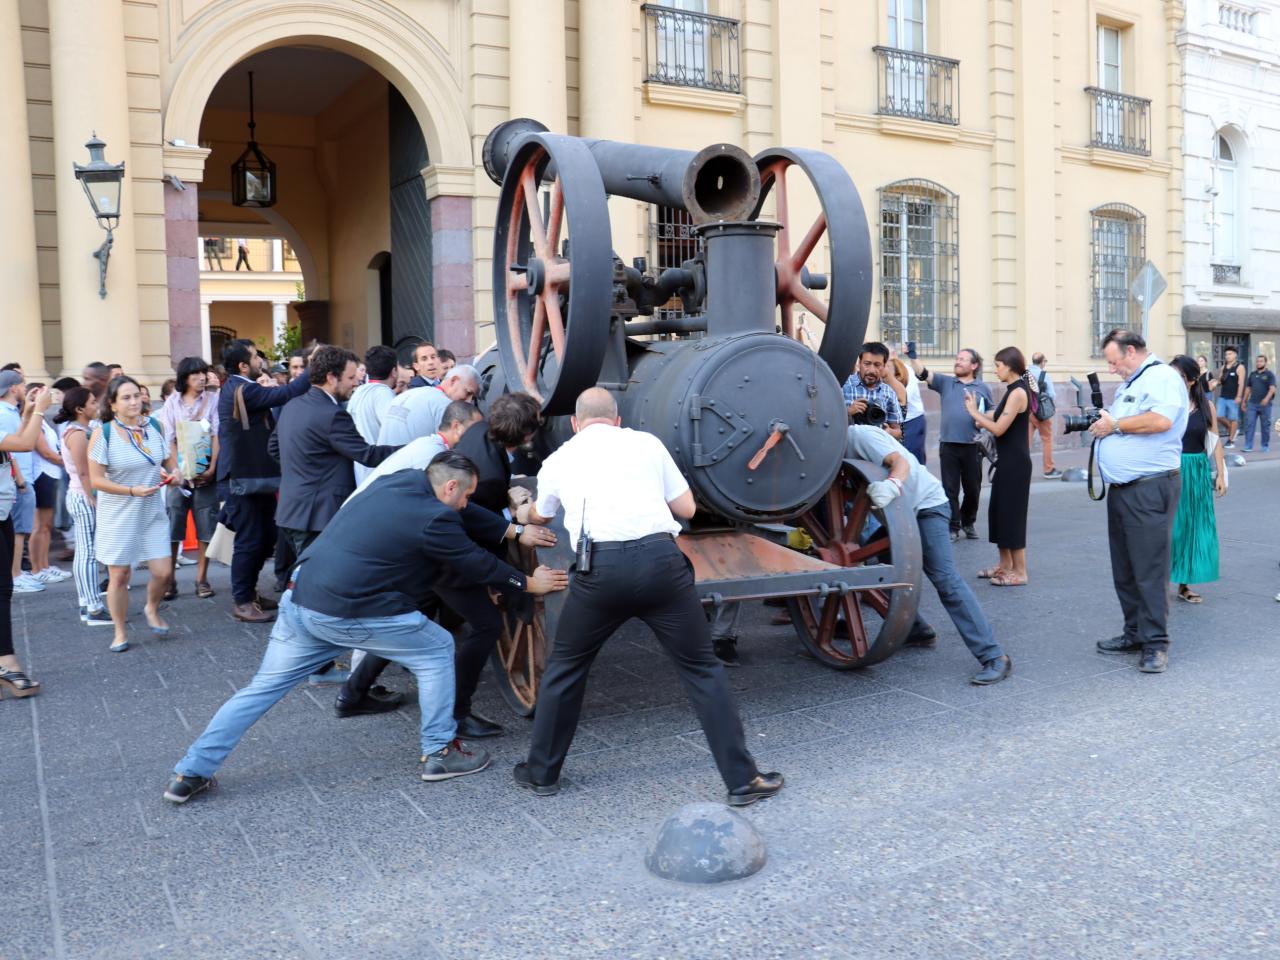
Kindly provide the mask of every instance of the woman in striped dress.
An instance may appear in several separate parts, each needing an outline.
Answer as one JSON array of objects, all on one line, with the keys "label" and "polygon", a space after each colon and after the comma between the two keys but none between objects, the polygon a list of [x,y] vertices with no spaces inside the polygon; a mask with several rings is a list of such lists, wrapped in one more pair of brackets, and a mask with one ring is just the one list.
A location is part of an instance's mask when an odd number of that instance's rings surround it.
[{"label": "woman in striped dress", "polygon": [[128,607],[127,589],[132,569],[139,560],[147,561],[150,573],[144,610],[147,625],[157,636],[168,636],[169,626],[159,617],[159,606],[172,572],[167,514],[161,490],[170,482],[173,465],[167,451],[163,430],[155,420],[142,414],[142,394],[136,381],[124,375],[115,377],[108,386],[100,412],[102,424],[90,441],[89,473],[97,499],[96,557],[109,568],[108,606],[115,631],[111,650],[118,653],[128,649],[127,619]]},{"label": "woman in striped dress", "polygon": [[75,548],[73,570],[82,622],[88,625],[111,625],[111,619],[105,609],[99,588],[97,562],[95,550],[96,500],[92,488],[88,485],[89,475],[88,457],[90,432],[98,415],[98,401],[86,387],[74,387],[64,394],[61,410],[55,417],[55,422],[66,425],[63,432],[64,463],[68,478],[66,506],[74,521]]}]

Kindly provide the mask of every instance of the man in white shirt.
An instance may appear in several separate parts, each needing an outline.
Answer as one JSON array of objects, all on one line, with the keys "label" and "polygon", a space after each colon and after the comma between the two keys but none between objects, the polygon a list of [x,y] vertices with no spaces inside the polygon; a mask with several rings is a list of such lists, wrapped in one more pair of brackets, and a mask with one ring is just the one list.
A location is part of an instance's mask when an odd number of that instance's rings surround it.
[{"label": "man in white shirt", "polygon": [[481,388],[480,373],[470,365],[460,365],[453,368],[438,386],[418,387],[404,391],[385,409],[378,437],[378,445],[404,446],[416,438],[429,436],[437,431],[445,408],[453,401],[475,402]]},{"label": "man in white shirt", "polygon": [[781,774],[760,772],[746,747],[741,721],[723,666],[713,653],[708,625],[695,590],[691,565],[675,544],[681,519],[691,519],[696,509],[692,491],[661,441],[652,434],[621,428],[615,401],[605,389],[591,387],[578,398],[572,423],[575,435],[545,460],[538,474],[538,497],[530,516],[531,523],[547,523],[563,506],[565,527],[574,545],[586,536],[589,561],[584,567],[582,547],[540,687],[529,757],[512,771],[517,784],[543,796],[558,792],[560,772],[578,723],[590,665],[606,640],[631,618],[640,618],[652,629],[677,668],[725,784],[730,805],[744,806],[777,793],[784,786]]},{"label": "man in white shirt", "polygon": [[[368,382],[360,385],[353,392],[347,404],[347,411],[351,416],[357,430],[368,444],[376,444],[385,411],[395,399],[394,389],[397,376],[397,358],[393,348],[377,344],[367,351],[364,358]],[[369,475],[372,469],[359,463],[354,463],[354,479],[359,486]]]},{"label": "man in white shirt", "polygon": [[472,404],[456,400],[447,406],[442,416],[439,430],[431,436],[415,439],[368,472],[344,504],[358,496],[377,480],[386,475],[408,469],[424,470],[436,455],[455,446],[470,426],[483,419],[479,410]]}]

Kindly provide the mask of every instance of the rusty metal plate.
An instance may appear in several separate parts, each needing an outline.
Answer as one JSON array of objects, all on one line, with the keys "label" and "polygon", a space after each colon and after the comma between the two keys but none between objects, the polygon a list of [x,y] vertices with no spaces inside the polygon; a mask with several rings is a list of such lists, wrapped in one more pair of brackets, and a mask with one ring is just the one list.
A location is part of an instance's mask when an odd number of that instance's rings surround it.
[{"label": "rusty metal plate", "polygon": [[753,534],[738,531],[701,534],[683,534],[676,539],[677,545],[693,564],[695,579],[699,584],[783,574],[804,573],[844,569],[836,565],[798,552]]}]

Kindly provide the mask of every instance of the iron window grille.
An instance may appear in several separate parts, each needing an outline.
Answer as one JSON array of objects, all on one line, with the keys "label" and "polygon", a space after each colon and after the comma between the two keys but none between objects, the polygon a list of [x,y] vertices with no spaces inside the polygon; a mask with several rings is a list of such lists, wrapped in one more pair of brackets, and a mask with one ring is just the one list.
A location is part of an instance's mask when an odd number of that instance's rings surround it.
[{"label": "iron window grille", "polygon": [[1218,285],[1239,286],[1242,282],[1242,269],[1240,265],[1217,263],[1211,264],[1213,284]]},{"label": "iron window grille", "polygon": [[1097,87],[1090,86],[1084,89],[1093,98],[1091,146],[1141,156],[1151,156],[1150,100]]},{"label": "iron window grille", "polygon": [[880,315],[881,339],[888,343],[915,341],[919,355],[935,357],[952,355],[958,348],[959,320],[958,196],[935,182],[913,178],[889,184],[880,189]]},{"label": "iron window grille", "polygon": [[1102,356],[1102,340],[1113,328],[1141,332],[1141,309],[1130,293],[1130,286],[1145,262],[1145,217],[1134,207],[1124,204],[1108,204],[1091,211],[1092,356]]},{"label": "iron window grille", "polygon": [[[1236,350],[1238,361],[1247,361],[1249,354],[1248,334],[1236,332],[1214,332],[1212,336],[1212,344],[1210,362],[1211,373],[1220,372],[1226,362],[1226,349]],[[1242,376],[1247,375],[1248,365],[1245,371],[1240,372]]]},{"label": "iron window grille", "polygon": [[918,119],[938,123],[958,125],[959,79],[959,61],[943,57],[876,45],[873,49],[879,57],[877,114]]},{"label": "iron window grille", "polygon": [[742,93],[740,69],[740,22],[733,19],[652,4],[644,4],[646,49],[646,82],[699,88],[736,94]]},{"label": "iron window grille", "polygon": [[[652,272],[659,276],[664,269],[681,267],[685,261],[695,258],[702,251],[702,239],[692,233],[693,222],[689,213],[681,208],[653,204],[649,221],[649,255]],[[680,299],[674,296],[668,303],[654,310],[654,317],[660,319],[678,318],[685,315]]]}]

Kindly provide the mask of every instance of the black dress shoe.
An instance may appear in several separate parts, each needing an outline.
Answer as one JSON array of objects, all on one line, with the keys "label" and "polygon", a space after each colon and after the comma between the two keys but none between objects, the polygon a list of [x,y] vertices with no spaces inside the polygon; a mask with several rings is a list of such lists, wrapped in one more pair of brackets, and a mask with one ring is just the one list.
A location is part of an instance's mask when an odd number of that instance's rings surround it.
[{"label": "black dress shoe", "polygon": [[784,786],[784,777],[780,772],[759,773],[758,775],[745,785],[728,791],[727,798],[728,804],[733,807],[742,807],[770,797],[778,793]]},{"label": "black dress shoe", "polygon": [[375,694],[372,690],[360,700],[355,702],[349,702],[338,696],[335,700],[335,713],[338,718],[343,718],[384,713],[396,710],[403,703],[403,696],[398,693]]},{"label": "black dress shoe", "polygon": [[1167,650],[1163,646],[1152,645],[1144,647],[1138,670],[1145,673],[1161,673],[1166,671],[1168,659]]},{"label": "black dress shoe", "polygon": [[470,714],[457,720],[457,730],[456,737],[463,740],[473,740],[499,736],[504,732],[504,728],[499,724],[474,714]]},{"label": "black dress shoe", "polygon": [[932,648],[936,646],[937,638],[936,631],[929,625],[926,624],[919,628],[913,628],[904,642],[905,646]]},{"label": "black dress shoe", "polygon": [[551,796],[559,792],[560,788],[559,780],[550,784],[539,784],[533,781],[526,762],[521,761],[513,769],[513,778],[517,785],[530,791],[539,796]]},{"label": "black dress shoe", "polygon": [[1098,641],[1096,645],[1097,652],[1105,654],[1122,654],[1137,653],[1143,651],[1143,645],[1135,639],[1131,640],[1122,635]]},{"label": "black dress shoe", "polygon": [[714,654],[725,667],[737,667],[741,665],[741,661],[737,651],[736,638],[726,637],[713,640]]}]

